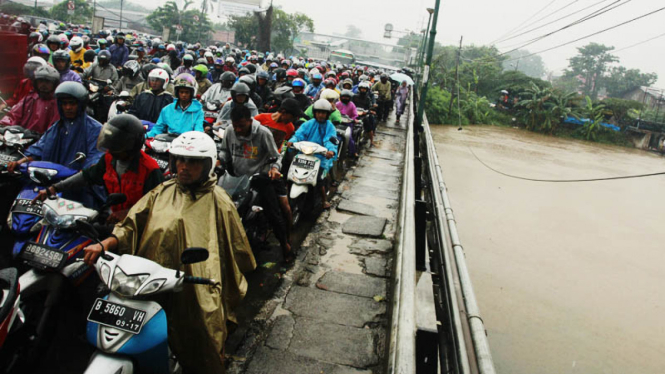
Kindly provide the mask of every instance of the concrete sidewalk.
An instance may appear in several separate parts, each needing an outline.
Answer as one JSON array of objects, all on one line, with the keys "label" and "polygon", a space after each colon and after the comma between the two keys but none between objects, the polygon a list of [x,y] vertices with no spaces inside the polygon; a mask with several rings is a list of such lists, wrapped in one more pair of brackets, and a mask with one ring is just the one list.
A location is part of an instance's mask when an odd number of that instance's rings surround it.
[{"label": "concrete sidewalk", "polygon": [[295,266],[283,275],[283,282],[275,293],[275,297],[263,307],[266,311],[254,317],[254,328],[232,344],[233,348],[229,353],[229,373],[268,373],[272,374],[315,373],[383,373],[387,329],[389,325],[388,314],[394,239],[401,186],[401,179],[406,130],[394,124],[394,113],[386,124],[379,125],[375,139],[377,146],[364,150],[356,166],[349,170],[332,201],[334,207],[321,215],[301,246]]}]

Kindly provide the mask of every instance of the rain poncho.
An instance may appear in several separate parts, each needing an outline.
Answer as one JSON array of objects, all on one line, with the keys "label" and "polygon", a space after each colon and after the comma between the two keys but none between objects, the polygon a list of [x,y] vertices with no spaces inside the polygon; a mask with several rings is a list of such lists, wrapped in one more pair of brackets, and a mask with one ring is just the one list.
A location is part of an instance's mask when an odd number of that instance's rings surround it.
[{"label": "rain poncho", "polygon": [[218,280],[222,284],[217,286],[185,285],[181,292],[169,294],[169,298],[164,304],[167,313],[170,345],[185,370],[197,373],[224,373],[223,348],[227,335],[226,322],[233,319],[233,310],[246,295],[247,283],[242,273],[254,270],[256,264],[238,214],[232,201],[223,189],[215,185],[216,178],[212,177],[195,191],[187,190],[172,179],[158,186],[147,194],[133,206],[124,220],[116,226],[113,233],[119,240],[119,253],[129,253],[147,258],[171,269],[179,268],[181,251],[189,247],[203,247],[208,249],[211,256],[204,262],[183,266],[186,274]]},{"label": "rain poncho", "polygon": [[[294,142],[307,141],[319,144],[336,154],[337,152],[337,146],[330,141],[331,138],[336,138],[336,128],[329,119],[324,123],[320,123],[315,119],[311,119],[300,126],[289,142]],[[315,156],[321,160],[321,167],[326,170],[330,169],[335,158],[328,159],[327,160],[323,154],[316,154]]]},{"label": "rain poncho", "polygon": [[174,102],[174,97],[168,91],[164,91],[156,95],[150,90],[146,90],[139,94],[134,100],[131,107],[128,111],[128,114],[132,114],[140,119],[154,123],[156,123],[160,116],[160,114],[163,108]]},{"label": "rain poncho", "polygon": [[33,91],[12,107],[11,111],[0,121],[0,126],[17,125],[22,127],[39,133],[43,133],[60,118],[55,97],[48,99],[41,99],[38,93]]},{"label": "rain poncho", "polygon": [[123,44],[122,45],[118,44],[113,44],[108,49],[111,54],[110,64],[121,68],[128,59],[129,51],[127,46]]},{"label": "rain poncho", "polygon": [[204,131],[203,125],[204,119],[203,111],[201,103],[194,99],[184,112],[178,104],[179,100],[177,100],[162,109],[157,121],[155,125],[146,136],[150,138],[162,133],[181,134],[190,131]]},{"label": "rain poncho", "polygon": [[68,68],[64,70],[59,72],[60,74],[60,83],[71,81],[82,83],[81,77],[75,72]]}]

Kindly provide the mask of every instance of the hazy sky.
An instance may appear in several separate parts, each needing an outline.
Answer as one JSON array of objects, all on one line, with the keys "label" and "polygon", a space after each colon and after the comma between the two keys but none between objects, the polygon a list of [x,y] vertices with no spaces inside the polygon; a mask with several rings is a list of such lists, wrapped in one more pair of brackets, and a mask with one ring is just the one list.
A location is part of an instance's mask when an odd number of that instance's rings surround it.
[{"label": "hazy sky", "polygon": [[[464,44],[489,44],[528,20],[523,26],[534,23],[522,31],[535,28],[585,8],[591,8],[514,39],[497,44],[500,51],[507,51],[532,39],[551,32],[580,19],[605,6],[624,4],[613,10],[548,37],[524,48],[532,52],[537,52],[593,33],[654,11],[665,6],[665,1],[661,0],[453,0],[441,0],[436,41],[448,45],[458,45],[460,37],[464,35]],[[315,31],[323,33],[345,32],[347,25],[352,24],[363,30],[363,38],[389,43],[383,36],[384,25],[391,22],[396,30],[411,30],[418,31],[426,27],[427,17],[426,7],[434,7],[436,0],[340,0],[330,1],[274,0],[274,5],[281,6],[286,12],[303,12],[315,21]],[[645,72],[656,72],[659,76],[658,86],[665,89],[665,15],[664,10],[650,16],[564,47],[541,54],[548,70],[559,74],[568,66],[568,59],[576,54],[576,48],[594,42],[614,46],[618,50],[654,37],[663,36],[642,45],[616,52],[623,66],[640,69]],[[141,3],[159,5],[165,1],[145,0]],[[397,38],[402,34],[394,33]],[[532,17],[545,7],[543,11]]]}]

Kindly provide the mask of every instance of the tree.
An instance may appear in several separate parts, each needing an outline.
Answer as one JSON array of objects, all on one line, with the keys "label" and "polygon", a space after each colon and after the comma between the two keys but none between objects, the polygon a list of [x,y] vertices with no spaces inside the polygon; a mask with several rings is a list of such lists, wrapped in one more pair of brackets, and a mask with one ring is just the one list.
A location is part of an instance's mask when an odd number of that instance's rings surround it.
[{"label": "tree", "polygon": [[606,98],[601,102],[605,107],[606,109],[614,119],[617,124],[621,124],[623,120],[627,119],[628,114],[631,110],[635,111],[639,111],[643,110],[643,104],[637,101],[631,100],[627,100],[615,98]]},{"label": "tree", "polygon": [[84,0],[72,0],[75,5],[75,9],[74,14],[71,15],[67,13],[68,9],[68,1],[63,1],[52,7],[50,11],[51,18],[58,20],[65,21],[73,23],[84,23],[89,22],[92,16],[93,11],[92,7],[89,3]]},{"label": "tree", "polygon": [[578,77],[581,81],[583,93],[595,99],[602,84],[604,76],[608,69],[608,65],[618,61],[617,57],[608,53],[615,48],[595,43],[591,43],[586,46],[578,48],[578,55],[570,59],[569,68],[564,75],[571,77]]},{"label": "tree", "polygon": [[254,46],[256,43],[256,37],[259,33],[259,24],[254,16],[248,14],[244,16],[230,15],[227,25],[235,31],[235,43],[247,47]]},{"label": "tree", "polygon": [[210,22],[206,14],[203,14],[197,10],[186,10],[194,2],[190,1],[185,1],[182,11],[174,1],[169,1],[163,6],[158,8],[146,18],[151,27],[156,30],[160,30],[164,27],[170,27],[170,31],[171,39],[175,39],[175,35],[176,25],[181,25],[183,29],[180,39],[189,43],[199,42],[208,38],[209,34],[213,30]]},{"label": "tree", "polygon": [[531,77],[542,79],[546,73],[546,68],[541,56],[537,55],[529,56],[530,52],[526,50],[517,50],[509,53],[508,56],[511,61],[505,61],[503,64],[503,70],[517,70]]},{"label": "tree", "polygon": [[40,17],[49,18],[50,16],[49,12],[42,7],[38,7],[28,6],[18,3],[12,2],[7,2],[7,3],[0,5],[0,11],[7,14],[18,15],[32,15]]},{"label": "tree", "polygon": [[[301,13],[289,14],[280,9],[274,9],[270,20],[272,23],[270,39],[271,45],[270,49],[281,52],[291,52],[293,49],[293,44],[295,39],[299,33],[306,30],[312,32],[314,31],[314,21],[307,16]],[[249,14],[244,16],[229,16],[228,26],[235,30],[235,42],[249,48],[257,48],[258,41],[257,37],[260,31],[259,19]]]},{"label": "tree", "polygon": [[609,97],[619,97],[629,91],[642,86],[650,86],[658,80],[658,75],[655,73],[643,73],[638,69],[628,69],[622,66],[613,67],[609,70],[609,74],[604,78],[603,83]]},{"label": "tree", "polygon": [[344,35],[348,37],[358,38],[362,38],[362,30],[356,26],[351,24],[347,25],[347,30]]},{"label": "tree", "polygon": [[420,48],[420,46],[422,42],[422,35],[411,32],[411,33],[407,34],[403,36],[398,39],[397,45],[409,48]]},{"label": "tree", "polygon": [[602,131],[602,127],[601,124],[603,119],[603,115],[604,105],[600,104],[594,104],[590,97],[586,96],[585,98],[586,104],[583,109],[585,116],[590,119],[584,126],[580,131],[584,134],[586,140],[596,140],[598,133]]}]

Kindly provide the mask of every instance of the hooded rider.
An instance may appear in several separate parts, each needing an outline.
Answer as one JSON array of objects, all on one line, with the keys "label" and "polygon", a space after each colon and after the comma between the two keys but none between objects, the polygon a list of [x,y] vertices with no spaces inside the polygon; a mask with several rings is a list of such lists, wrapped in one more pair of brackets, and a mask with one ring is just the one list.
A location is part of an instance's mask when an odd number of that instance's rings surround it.
[{"label": "hooded rider", "polygon": [[[242,273],[254,270],[256,264],[235,206],[225,191],[216,184],[217,179],[214,170],[217,160],[217,149],[211,137],[201,132],[188,132],[181,135],[172,142],[170,150],[170,167],[176,178],[163,183],[148,193],[131,208],[125,219],[114,228],[113,235],[101,242],[105,249],[143,257],[154,261],[167,268],[184,270],[186,274],[218,280],[218,286],[186,285],[181,292],[171,294],[163,303],[169,328],[169,345],[185,372],[208,374],[224,372],[224,343],[228,335],[227,324],[236,321],[233,310],[245,296],[248,284]],[[180,256],[183,250],[189,247],[202,247],[208,249],[210,256],[205,262],[182,266]],[[85,248],[85,262],[93,264],[101,253],[102,248],[98,243]]]},{"label": "hooded rider", "polygon": [[60,82],[74,81],[75,82],[82,83],[81,77],[75,72],[70,69],[70,52],[63,50],[60,50],[53,52],[52,56],[53,65],[58,71],[60,75]]}]

